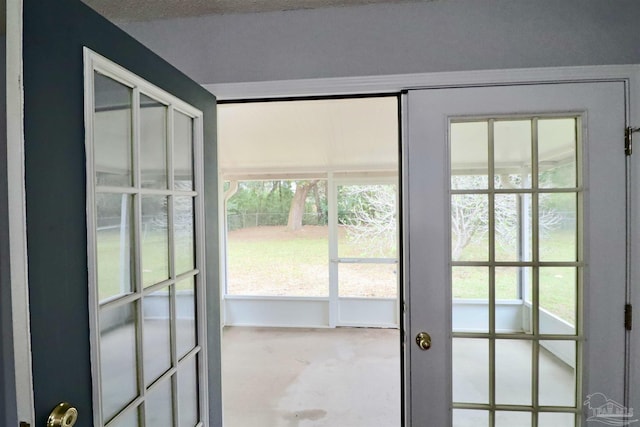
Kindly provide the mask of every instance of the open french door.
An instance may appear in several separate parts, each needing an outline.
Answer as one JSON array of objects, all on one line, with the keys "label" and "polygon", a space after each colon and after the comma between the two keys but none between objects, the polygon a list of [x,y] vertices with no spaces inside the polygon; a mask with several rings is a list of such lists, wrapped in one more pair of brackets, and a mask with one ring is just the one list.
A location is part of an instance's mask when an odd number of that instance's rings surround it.
[{"label": "open french door", "polygon": [[593,421],[632,422],[632,412],[625,409],[625,331],[623,323],[626,279],[625,156],[623,144],[625,121],[625,87],[623,81],[421,90],[409,91],[405,98],[407,138],[404,146],[406,334],[408,420],[412,426],[573,427]]},{"label": "open french door", "polygon": [[73,0],[40,1],[25,0],[23,37],[26,212],[35,426],[44,426],[52,409],[62,401],[70,404],[59,409],[59,425],[67,425],[109,427],[177,426],[190,427],[221,424],[218,294],[217,289],[217,186],[215,132],[215,97],[79,1]]}]

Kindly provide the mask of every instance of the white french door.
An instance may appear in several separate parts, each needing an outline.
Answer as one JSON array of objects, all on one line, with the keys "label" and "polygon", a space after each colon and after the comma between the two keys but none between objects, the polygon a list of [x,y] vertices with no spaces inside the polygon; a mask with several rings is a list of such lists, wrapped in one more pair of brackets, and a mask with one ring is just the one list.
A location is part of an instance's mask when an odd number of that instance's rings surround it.
[{"label": "white french door", "polygon": [[[623,82],[601,82],[419,90],[409,91],[404,100],[406,137],[403,162],[405,281],[406,385],[409,425],[416,426],[566,427],[581,425],[602,408],[624,405],[624,362],[625,332],[622,320],[625,301],[626,260],[625,235],[625,159],[623,143],[625,122],[625,87]],[[424,351],[415,342],[419,332],[429,333],[431,347]]]},{"label": "white french door", "polygon": [[94,425],[98,427],[187,426],[207,426],[205,326],[204,317],[202,159],[202,112],[95,53],[87,49],[85,55],[88,253],[94,407]]}]

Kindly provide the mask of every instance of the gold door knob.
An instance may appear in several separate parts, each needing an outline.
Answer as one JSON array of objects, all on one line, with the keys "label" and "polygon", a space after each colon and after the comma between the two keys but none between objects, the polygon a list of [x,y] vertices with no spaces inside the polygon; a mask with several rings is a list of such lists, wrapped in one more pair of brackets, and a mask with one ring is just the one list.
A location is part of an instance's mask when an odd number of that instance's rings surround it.
[{"label": "gold door knob", "polygon": [[76,422],[78,417],[78,413],[77,409],[73,407],[68,403],[62,402],[55,407],[50,414],[47,421],[47,427],[73,427]]},{"label": "gold door knob", "polygon": [[416,343],[421,350],[425,351],[430,349],[431,345],[431,338],[429,334],[425,332],[420,332],[416,337]]}]

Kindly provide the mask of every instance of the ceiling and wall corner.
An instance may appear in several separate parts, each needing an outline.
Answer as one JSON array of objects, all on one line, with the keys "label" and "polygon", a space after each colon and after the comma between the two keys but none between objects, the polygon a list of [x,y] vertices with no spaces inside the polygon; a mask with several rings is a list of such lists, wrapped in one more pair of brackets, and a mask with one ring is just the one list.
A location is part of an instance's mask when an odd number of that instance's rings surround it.
[{"label": "ceiling and wall corner", "polygon": [[82,0],[88,5],[114,22],[132,22],[221,14],[257,13],[264,12],[283,11],[305,9],[314,9],[339,6],[349,6],[382,3],[418,2],[437,1],[435,0],[271,0],[267,1],[261,0]]},{"label": "ceiling and wall corner", "polygon": [[640,32],[636,29],[640,18],[640,2],[633,0],[563,0],[449,0],[430,2],[391,3],[294,11],[202,16],[121,24],[122,28],[202,84],[344,77],[353,77],[460,71],[640,63]]}]

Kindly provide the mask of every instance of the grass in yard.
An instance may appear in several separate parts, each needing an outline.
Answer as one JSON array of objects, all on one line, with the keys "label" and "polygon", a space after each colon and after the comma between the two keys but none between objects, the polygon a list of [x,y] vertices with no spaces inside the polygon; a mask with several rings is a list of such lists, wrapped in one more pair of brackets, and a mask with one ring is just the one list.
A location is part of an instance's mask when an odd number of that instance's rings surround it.
[{"label": "grass in yard", "polygon": [[[232,295],[305,296],[329,296],[328,228],[323,226],[305,226],[301,231],[291,232],[282,226],[239,229],[228,233],[228,292]],[[397,264],[340,264],[339,269],[340,296],[396,297]],[[572,267],[540,268],[540,306],[573,324],[575,320],[575,296],[576,269]],[[98,241],[100,300],[120,293],[121,279],[129,261],[127,258],[121,259],[120,233],[116,230],[99,231]],[[488,267],[454,267],[452,271],[452,292],[454,298],[488,299]],[[150,235],[143,245],[144,269],[151,269],[152,280],[160,280],[165,277],[166,244],[162,236]],[[557,231],[544,241],[554,243],[541,245],[541,254],[544,260],[572,260],[575,253],[575,237],[573,233]],[[496,299],[518,299],[518,267],[501,267],[496,269]],[[341,256],[363,256],[360,244],[354,244],[342,228],[339,238]],[[486,242],[478,242],[464,250],[466,259],[478,259],[486,250]],[[188,259],[189,247],[176,250],[177,264],[190,266],[193,260]],[[503,248],[497,245],[498,257],[512,252],[510,248]],[[178,289],[188,288],[190,283],[178,284]],[[525,268],[525,274],[531,276],[531,268]],[[129,288],[129,283],[125,282],[125,289]]]},{"label": "grass in yard", "polygon": [[[540,269],[539,278],[539,287],[540,307],[575,325],[576,307],[576,267],[547,267]],[[484,267],[453,267],[452,272],[452,293],[454,298],[475,299],[488,299],[488,269]],[[549,233],[541,239],[540,248],[540,259],[547,261],[576,261],[576,242],[575,232],[560,230]],[[517,267],[497,267],[496,272],[496,299],[517,299],[517,279],[519,272]],[[466,247],[460,260],[466,261],[486,261],[488,256],[487,241],[483,240]],[[509,260],[515,249],[508,247],[504,247],[498,244],[496,248],[496,259],[503,260]],[[531,268],[523,268],[525,275],[531,277]],[[527,300],[531,301],[531,296],[527,294]]]},{"label": "grass in yard", "polygon": [[[125,235],[123,240],[119,229],[98,230],[97,237],[98,280],[99,296],[100,301],[114,296],[131,292],[133,287],[134,266],[131,262],[132,256],[131,252],[130,239]],[[156,230],[143,233],[141,250],[142,256],[142,271],[143,283],[146,288],[169,278],[168,267],[168,245],[166,231]],[[193,256],[192,235],[187,235],[176,238],[176,267],[179,274],[193,269]],[[187,288],[189,287],[178,282],[177,289]]]},{"label": "grass in yard", "polygon": [[[264,226],[235,230],[228,233],[227,259],[228,267],[228,293],[232,295],[305,296],[329,296],[329,288],[328,226],[306,226],[301,230],[293,232],[288,230],[283,226]],[[351,296],[395,297],[397,292],[397,266],[393,264],[339,264],[340,296]],[[364,248],[368,247],[367,242],[355,242],[351,240],[344,229],[339,230],[339,251],[341,257],[366,257]]]}]

